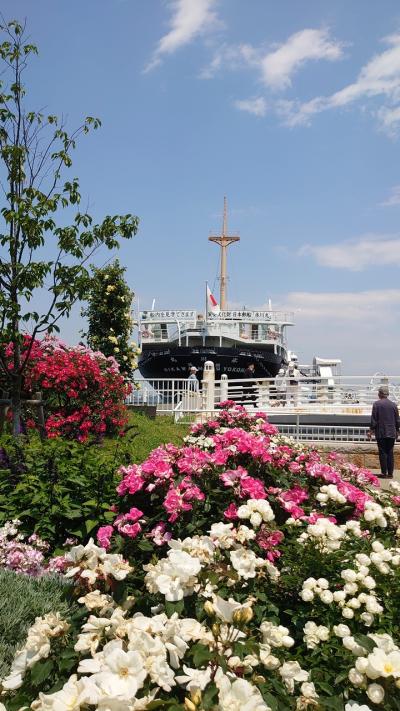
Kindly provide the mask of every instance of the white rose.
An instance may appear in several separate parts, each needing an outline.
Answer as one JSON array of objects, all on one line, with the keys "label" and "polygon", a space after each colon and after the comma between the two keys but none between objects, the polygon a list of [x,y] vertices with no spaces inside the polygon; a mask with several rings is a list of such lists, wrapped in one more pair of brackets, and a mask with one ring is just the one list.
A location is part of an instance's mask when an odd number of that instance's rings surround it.
[{"label": "white rose", "polygon": [[349,670],[348,677],[351,683],[356,687],[360,687],[363,685],[364,681],[365,678],[363,674],[358,671],[354,668],[353,668]]},{"label": "white rose", "polygon": [[333,593],[329,590],[323,590],[320,595],[320,597],[321,601],[325,604],[331,604],[334,598],[333,597]]},{"label": "white rose", "polygon": [[353,609],[359,609],[361,605],[361,604],[358,598],[350,598],[352,599],[348,600],[346,604]]},{"label": "white rose", "polygon": [[333,596],[333,600],[336,602],[341,602],[345,600],[346,598],[346,594],[344,591],[340,590],[336,591],[334,591]]},{"label": "white rose", "polygon": [[360,673],[365,674],[366,671],[369,665],[367,658],[364,657],[360,657],[356,660],[355,665],[356,668]]},{"label": "white rose", "polygon": [[377,565],[383,562],[383,558],[380,552],[375,552],[371,553],[371,561],[376,565]]},{"label": "white rose", "polygon": [[366,671],[367,676],[372,679],[380,677],[386,678],[391,676],[396,677],[400,677],[400,651],[392,651],[387,654],[383,649],[375,648],[371,654],[369,654],[367,658],[368,664]]},{"label": "white rose", "polygon": [[339,625],[333,627],[334,634],[339,637],[343,638],[343,637],[351,635],[351,633],[350,629],[347,625],[343,624],[339,624]]},{"label": "white rose", "polygon": [[269,670],[273,670],[279,668],[280,664],[280,660],[278,658],[271,654],[266,654],[260,651],[260,660],[265,667],[265,668]]},{"label": "white rose", "polygon": [[366,606],[367,612],[374,614],[379,614],[383,612],[383,608],[377,601],[374,597],[370,596],[369,596],[366,602]]},{"label": "white rose", "polygon": [[245,579],[253,578],[257,575],[256,567],[265,567],[266,563],[265,559],[257,558],[253,551],[252,551],[242,547],[230,552],[230,559],[233,567],[237,572],[239,576]]},{"label": "white rose", "polygon": [[374,615],[370,613],[366,612],[365,612],[360,615],[360,619],[364,622],[364,624],[368,627],[372,625],[374,621]]},{"label": "white rose", "polygon": [[237,510],[237,516],[241,519],[245,519],[250,517],[251,513],[249,506],[245,505],[241,505]]},{"label": "white rose", "polygon": [[253,527],[256,528],[260,526],[263,520],[262,516],[259,512],[255,512],[251,514],[250,518],[250,522]]},{"label": "white rose", "polygon": [[[242,665],[242,660],[237,656],[233,656],[229,658],[228,662],[227,662],[229,667],[232,669],[243,666]],[[179,677],[176,677],[178,681],[179,681]]]},{"label": "white rose", "polygon": [[342,611],[342,616],[346,619],[352,619],[354,616],[354,612],[351,608],[347,607],[344,607]]},{"label": "white rose", "polygon": [[316,692],[314,684],[311,682],[303,682],[301,685],[300,690],[302,695],[308,699],[318,699],[318,695]]},{"label": "white rose", "polygon": [[373,683],[368,686],[366,692],[368,697],[372,702],[376,704],[380,704],[383,700],[385,694],[384,689],[380,684]]},{"label": "white rose", "polygon": [[318,627],[318,631],[317,632],[318,636],[321,641],[325,641],[329,639],[330,633],[329,628],[322,625]]},{"label": "white rose", "polygon": [[357,576],[357,579],[361,579],[368,575],[369,573],[369,567],[368,567],[364,565],[360,565]]},{"label": "white rose", "polygon": [[354,595],[357,593],[358,589],[358,585],[355,583],[346,583],[343,588],[345,593],[348,595]]},{"label": "white rose", "polygon": [[297,661],[290,662],[286,662],[280,667],[279,672],[290,694],[294,692],[294,681],[299,682],[308,681],[309,676],[308,672],[302,669]]},{"label": "white rose", "polygon": [[363,565],[368,566],[370,563],[371,562],[369,557],[365,554],[357,554],[355,557],[357,561],[360,565]]},{"label": "white rose", "polygon": [[300,597],[301,597],[303,601],[308,602],[312,601],[314,598],[314,594],[312,590],[308,588],[304,589],[300,592]]},{"label": "white rose", "polygon": [[379,541],[375,541],[372,543],[372,547],[373,551],[378,552],[384,551],[385,549],[384,545]]}]

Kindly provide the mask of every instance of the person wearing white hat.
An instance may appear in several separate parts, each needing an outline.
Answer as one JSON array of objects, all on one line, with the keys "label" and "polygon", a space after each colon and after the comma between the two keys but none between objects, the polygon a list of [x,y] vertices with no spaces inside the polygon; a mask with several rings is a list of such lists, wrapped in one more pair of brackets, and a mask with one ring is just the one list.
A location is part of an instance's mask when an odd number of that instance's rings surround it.
[{"label": "person wearing white hat", "polygon": [[190,366],[190,373],[188,379],[188,389],[193,392],[198,392],[199,390],[199,382],[196,374],[198,369],[194,366]]}]

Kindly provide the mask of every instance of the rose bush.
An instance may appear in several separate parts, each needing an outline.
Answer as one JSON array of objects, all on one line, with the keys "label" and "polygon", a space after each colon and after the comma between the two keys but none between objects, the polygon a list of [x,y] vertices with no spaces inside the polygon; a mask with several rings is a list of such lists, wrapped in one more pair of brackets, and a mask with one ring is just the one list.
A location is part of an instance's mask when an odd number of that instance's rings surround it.
[{"label": "rose bush", "polygon": [[136,343],[132,341],[132,331],[135,324],[132,317],[132,305],[134,294],[129,288],[124,276],[126,268],[121,266],[116,259],[113,263],[101,268],[93,268],[87,298],[88,306],[82,310],[82,315],[87,317],[88,329],[84,334],[90,347],[95,350],[103,353],[107,356],[113,356],[119,365],[120,372],[132,381],[134,372],[137,367],[137,358],[139,351]]},{"label": "rose bush", "polygon": [[[69,346],[54,337],[47,337],[40,341],[35,341],[30,352],[28,366],[25,372],[23,389],[27,394],[42,390],[46,417],[45,425],[47,436],[53,438],[61,436],[83,442],[91,436],[98,437],[115,434],[121,434],[127,422],[127,410],[123,402],[132,388],[125,381],[114,358],[105,356],[84,346]],[[5,351],[11,367],[13,350],[11,344]],[[30,337],[25,337],[22,353],[26,352],[30,343]],[[30,417],[27,422],[28,426],[36,427],[34,418]]]},{"label": "rose bush", "polygon": [[324,462],[317,452],[280,436],[261,412],[250,416],[242,407],[226,407],[212,421],[193,427],[182,448],[166,445],[153,451],[143,464],[121,467],[120,504],[114,521],[98,530],[99,547],[92,543],[74,548],[56,564],[73,581],[82,613],[69,619],[39,618],[3,682],[4,699],[10,711],[30,705],[35,710],[94,709],[115,711],[143,709],[245,711],[332,709],[355,711],[400,709],[400,628],[397,605],[400,599],[399,485],[392,482],[390,491],[380,491],[378,480],[367,470],[357,468],[333,453]]}]

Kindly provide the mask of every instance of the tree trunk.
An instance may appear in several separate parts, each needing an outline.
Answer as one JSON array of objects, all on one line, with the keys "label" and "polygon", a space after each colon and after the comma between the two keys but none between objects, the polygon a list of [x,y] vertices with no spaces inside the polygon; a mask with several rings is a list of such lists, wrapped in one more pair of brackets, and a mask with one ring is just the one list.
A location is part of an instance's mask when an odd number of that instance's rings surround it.
[{"label": "tree trunk", "polygon": [[21,400],[22,378],[20,374],[12,378],[11,391],[12,423],[12,432],[14,436],[21,434],[22,430],[22,409]]}]

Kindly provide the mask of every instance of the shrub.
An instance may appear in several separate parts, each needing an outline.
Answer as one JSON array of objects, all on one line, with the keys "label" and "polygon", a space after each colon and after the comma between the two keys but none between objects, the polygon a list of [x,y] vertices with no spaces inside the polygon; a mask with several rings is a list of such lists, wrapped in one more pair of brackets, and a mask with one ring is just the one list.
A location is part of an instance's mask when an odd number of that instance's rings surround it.
[{"label": "shrub", "polygon": [[137,345],[131,340],[133,325],[131,311],[134,294],[129,288],[124,277],[126,268],[120,266],[119,261],[115,259],[113,263],[101,268],[93,268],[87,300],[89,305],[82,311],[82,315],[86,316],[88,321],[88,331],[85,335],[90,347],[96,351],[100,351],[107,356],[113,356],[118,363],[120,371],[125,377],[132,378],[134,371],[137,367]]},{"label": "shrub", "polygon": [[25,380],[27,389],[31,392],[39,390],[43,391],[46,410],[50,413],[46,419],[46,429],[49,437],[63,436],[85,442],[90,436],[101,437],[117,433],[122,434],[127,421],[127,409],[123,403],[131,388],[124,380],[114,359],[105,357],[102,353],[93,351],[83,346],[69,347],[52,338],[42,341],[43,356],[35,361],[29,369]]},{"label": "shrub", "polygon": [[23,645],[28,628],[34,623],[36,617],[53,612],[59,612],[62,617],[68,616],[74,610],[74,605],[71,601],[71,583],[59,576],[52,575],[41,578],[34,578],[5,570],[0,570],[0,679],[8,673],[15,651]]},{"label": "shrub", "polygon": [[[54,337],[47,337],[40,341],[34,342],[25,373],[23,389],[27,395],[42,390],[46,417],[45,426],[48,437],[52,438],[61,436],[86,442],[90,436],[98,438],[114,434],[122,434],[128,418],[128,413],[124,400],[131,390],[131,386],[125,382],[115,359],[81,346],[70,347]],[[12,369],[13,349],[11,344],[5,351]],[[30,338],[26,336],[22,350],[22,358],[29,345]],[[35,421],[32,417],[28,419],[28,426],[35,427]]]},{"label": "shrub", "polygon": [[[59,638],[49,631],[48,659],[38,662],[39,671],[26,669],[7,699],[12,710],[37,698],[34,709],[65,708],[79,697],[78,708],[92,707],[103,710],[166,708],[171,711],[265,711],[340,710],[399,709],[400,663],[400,628],[397,607],[400,596],[400,548],[398,544],[400,485],[393,482],[391,492],[379,491],[379,481],[369,471],[355,467],[334,454],[324,463],[316,452],[279,436],[261,413],[250,417],[241,406],[225,411],[206,424],[195,426],[183,447],[168,445],[157,449],[140,465],[124,466],[119,491],[121,502],[115,521],[98,531],[99,548],[91,542],[68,553],[65,574],[74,579],[83,612]],[[35,686],[32,682],[48,662],[53,676]],[[68,648],[69,670],[63,670],[64,649]]]},{"label": "shrub", "polygon": [[114,447],[103,447],[57,439],[41,442],[37,434],[31,434],[29,440],[24,437],[19,438],[3,437],[1,441],[0,458],[0,524],[10,519],[20,519],[22,531],[27,534],[34,532],[51,544],[52,548],[61,547],[66,538],[72,537],[85,541],[97,526],[108,522],[113,515],[109,509],[115,497],[115,488],[119,479],[116,475],[116,467],[128,458],[131,441],[115,442]]},{"label": "shrub", "polygon": [[109,523],[115,517],[109,507],[114,503],[116,488],[120,480],[120,474],[116,471],[120,465],[145,458],[153,447],[171,437],[178,444],[188,429],[183,426],[175,426],[169,418],[159,418],[154,422],[142,415],[130,414],[129,430],[124,438],[104,439],[101,444],[83,443],[64,440],[59,438],[41,441],[35,432],[16,438],[4,435],[0,440],[0,526],[10,519],[21,519],[21,531],[28,536],[33,532],[44,538],[53,548],[61,548],[66,538],[75,537],[80,541],[87,541],[92,532],[99,526]]}]

